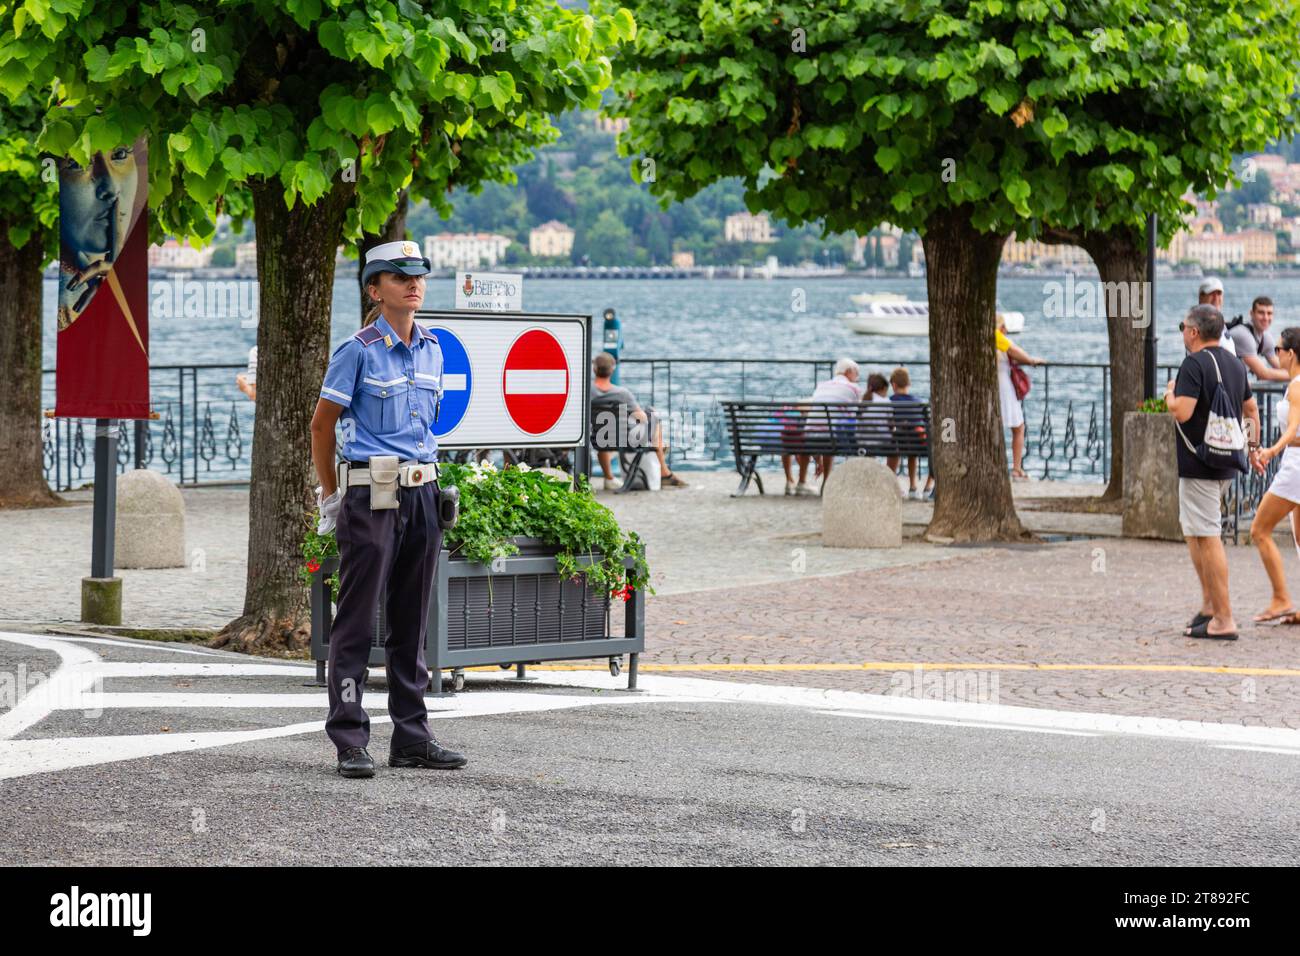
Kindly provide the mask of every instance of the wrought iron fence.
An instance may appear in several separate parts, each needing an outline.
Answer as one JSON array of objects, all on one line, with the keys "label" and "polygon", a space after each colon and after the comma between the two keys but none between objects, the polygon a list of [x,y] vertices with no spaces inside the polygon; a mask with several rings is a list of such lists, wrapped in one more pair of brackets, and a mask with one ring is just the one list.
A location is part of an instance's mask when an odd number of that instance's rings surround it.
[{"label": "wrought iron fence", "polygon": [[[250,477],[254,405],[238,390],[234,377],[248,366],[214,364],[206,365],[163,365],[151,367],[151,394],[156,420],[117,421],[117,461],[119,474],[132,467],[147,467],[164,472],[181,485],[247,481]],[[93,444],[95,425],[94,419],[46,419],[42,424],[44,474],[49,485],[60,492],[88,484],[93,478]],[[43,407],[54,407],[53,370],[44,371]]]},{"label": "wrought iron fence", "polygon": [[[118,422],[118,471],[144,466],[162,471],[182,485],[249,480],[255,405],[236,388],[235,375],[247,368],[244,364],[156,365],[150,370],[153,405],[160,417],[150,421]],[[632,358],[620,362],[621,383],[632,390],[642,403],[656,406],[667,423],[673,466],[734,467],[720,399],[773,400],[808,396],[819,381],[831,376],[831,360],[748,360],[697,358]],[[1023,403],[1026,423],[1025,468],[1040,478],[1102,480],[1108,478],[1112,440],[1109,424],[1110,368],[1104,363],[1058,363],[1027,369],[1033,386]],[[94,420],[46,419],[43,424],[45,476],[53,488],[64,491],[84,485],[93,477]],[[919,398],[929,398],[929,363],[876,358],[861,363],[865,374],[905,366],[911,374],[913,391]],[[1239,516],[1251,514],[1267,486],[1267,477],[1249,476],[1236,483],[1230,503]],[[1277,434],[1272,407],[1281,389],[1257,385],[1264,438]],[[44,407],[53,407],[53,370],[46,370]],[[1161,366],[1162,379],[1177,372],[1174,366]]]},{"label": "wrought iron fence", "polygon": [[[779,400],[810,395],[817,383],[831,376],[832,360],[646,359],[627,359],[620,362],[621,384],[633,391],[641,403],[655,406],[668,424],[672,465],[733,466],[720,400]],[[1111,440],[1109,422],[1110,366],[1103,363],[1058,363],[1027,369],[1032,386],[1023,403],[1026,425],[1025,468],[1043,478],[1105,480],[1109,473]],[[910,372],[912,392],[922,399],[929,399],[930,363],[874,358],[861,363],[864,375],[877,370],[886,375],[900,364]]]}]

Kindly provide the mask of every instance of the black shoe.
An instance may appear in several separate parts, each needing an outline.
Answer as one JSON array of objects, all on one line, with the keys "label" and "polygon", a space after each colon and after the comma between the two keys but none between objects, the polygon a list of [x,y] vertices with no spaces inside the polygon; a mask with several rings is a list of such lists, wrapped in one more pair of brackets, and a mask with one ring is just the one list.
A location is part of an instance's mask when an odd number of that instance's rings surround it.
[{"label": "black shoe", "polygon": [[435,739],[430,740],[395,750],[390,750],[389,767],[413,767],[443,769],[456,769],[467,765],[467,760],[462,754],[442,748]]},{"label": "black shoe", "polygon": [[354,747],[345,749],[339,756],[337,770],[340,775],[351,778],[366,778],[373,777],[375,772],[375,765],[374,761],[365,748]]}]

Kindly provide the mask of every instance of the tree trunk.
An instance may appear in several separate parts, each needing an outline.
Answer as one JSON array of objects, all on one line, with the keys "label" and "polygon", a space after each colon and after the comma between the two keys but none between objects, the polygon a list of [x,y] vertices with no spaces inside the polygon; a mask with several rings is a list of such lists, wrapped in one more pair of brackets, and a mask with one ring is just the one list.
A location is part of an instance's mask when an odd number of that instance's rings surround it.
[{"label": "tree trunk", "polygon": [[297,199],[293,208],[285,208],[281,183],[275,180],[253,183],[260,307],[257,337],[259,368],[249,501],[249,536],[244,614],[221,630],[213,646],[274,655],[296,655],[309,646],[310,624],[307,589],[300,579],[301,545],[315,507],[314,487],[317,483],[311,459],[310,423],[329,354],[331,310],[336,254],[346,213],[356,185],[340,181],[312,207]]},{"label": "tree trunk", "polygon": [[0,288],[5,292],[0,298],[0,366],[6,378],[5,397],[0,404],[0,509],[57,506],[63,501],[51,491],[43,475],[42,406],[42,283],[43,237],[38,229],[21,248],[13,246],[9,238],[9,223],[0,221]]},{"label": "tree trunk", "polygon": [[362,237],[359,246],[358,270],[357,274],[360,298],[360,314],[359,323],[364,320],[365,316],[373,304],[360,281],[366,254],[372,247],[387,242],[406,239],[406,225],[409,203],[409,191],[404,189],[399,194],[396,208],[386,221],[379,234],[365,233]]},{"label": "tree trunk", "polygon": [[[1086,235],[1084,246],[1096,262],[1104,289],[1128,290],[1128,294],[1107,295],[1107,323],[1110,367],[1110,431],[1111,466],[1109,483],[1103,497],[1107,500],[1120,500],[1123,496],[1123,425],[1125,412],[1137,410],[1143,399],[1145,355],[1144,344],[1147,303],[1150,299],[1145,244],[1136,232],[1116,230],[1107,235]],[[1110,283],[1124,283],[1114,287]]]},{"label": "tree trunk", "polygon": [[1073,232],[1051,229],[1044,236],[1044,242],[1076,244],[1087,251],[1097,267],[1102,285],[1100,298],[1106,310],[1110,369],[1110,436],[1111,462],[1109,483],[1101,498],[1112,501],[1123,499],[1123,420],[1126,412],[1136,410],[1143,400],[1146,319],[1145,312],[1150,293],[1144,233],[1137,230],[1118,227],[1105,232]]},{"label": "tree trunk", "polygon": [[1012,497],[1000,409],[995,348],[995,322],[997,271],[1006,233],[983,233],[973,228],[965,211],[959,208],[935,213],[927,222],[923,238],[929,302],[932,422],[931,426],[932,460],[936,476],[935,505],[927,539],[964,541],[1021,540],[1029,537],[1016,515]]}]

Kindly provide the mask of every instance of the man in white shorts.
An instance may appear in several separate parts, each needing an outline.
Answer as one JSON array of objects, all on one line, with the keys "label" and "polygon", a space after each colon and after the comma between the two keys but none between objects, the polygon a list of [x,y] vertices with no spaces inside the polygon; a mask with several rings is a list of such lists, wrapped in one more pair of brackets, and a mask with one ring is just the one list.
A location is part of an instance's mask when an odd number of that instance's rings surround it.
[{"label": "man in white shorts", "polygon": [[1182,434],[1177,441],[1180,522],[1201,587],[1201,607],[1183,633],[1191,637],[1236,640],[1237,630],[1229,602],[1227,561],[1221,538],[1221,498],[1238,471],[1205,463],[1191,451],[1203,443],[1215,390],[1224,388],[1237,419],[1246,418],[1245,431],[1253,454],[1258,449],[1259,421],[1257,403],[1251,392],[1244,364],[1220,346],[1224,323],[1220,310],[1206,303],[1192,308],[1180,327],[1188,352],[1175,381],[1167,382],[1164,397],[1170,413],[1179,424]]}]

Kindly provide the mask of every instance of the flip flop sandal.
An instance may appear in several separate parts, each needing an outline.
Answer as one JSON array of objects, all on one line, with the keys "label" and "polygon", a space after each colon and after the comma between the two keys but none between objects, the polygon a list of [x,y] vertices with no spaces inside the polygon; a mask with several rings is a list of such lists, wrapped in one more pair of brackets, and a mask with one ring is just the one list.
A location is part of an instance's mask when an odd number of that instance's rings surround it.
[{"label": "flip flop sandal", "polygon": [[1229,632],[1213,634],[1208,632],[1208,621],[1187,629],[1184,633],[1185,636],[1202,639],[1225,640],[1237,640],[1239,635],[1235,632]]},{"label": "flip flop sandal", "polygon": [[1254,616],[1253,621],[1257,623],[1263,623],[1278,620],[1289,616],[1294,618],[1296,614],[1295,608],[1272,614],[1263,614]]},{"label": "flip flop sandal", "polygon": [[1184,629],[1184,635],[1186,636],[1188,631],[1200,625],[1208,623],[1212,619],[1212,615],[1206,615],[1201,613],[1197,613]]}]

